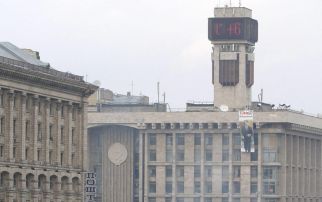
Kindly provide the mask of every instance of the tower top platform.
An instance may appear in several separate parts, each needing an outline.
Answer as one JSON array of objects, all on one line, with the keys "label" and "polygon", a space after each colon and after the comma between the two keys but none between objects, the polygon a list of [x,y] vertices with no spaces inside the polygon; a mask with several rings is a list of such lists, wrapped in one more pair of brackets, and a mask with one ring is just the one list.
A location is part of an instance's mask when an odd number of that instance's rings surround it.
[{"label": "tower top platform", "polygon": [[246,17],[251,18],[252,16],[252,10],[245,7],[216,7],[214,10],[214,14],[215,18],[226,18],[237,17],[235,18]]}]

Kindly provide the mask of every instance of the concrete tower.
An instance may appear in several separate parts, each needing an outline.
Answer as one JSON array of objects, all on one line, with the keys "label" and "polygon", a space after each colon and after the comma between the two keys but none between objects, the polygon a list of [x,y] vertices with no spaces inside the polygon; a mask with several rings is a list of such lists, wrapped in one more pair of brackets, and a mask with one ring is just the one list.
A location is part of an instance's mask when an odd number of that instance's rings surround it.
[{"label": "concrete tower", "polygon": [[208,37],[213,46],[212,59],[212,82],[214,86],[214,103],[217,108],[222,105],[226,105],[230,108],[244,108],[251,104],[251,87],[254,82],[254,46],[258,39],[258,24],[256,20],[252,19],[252,12],[250,9],[242,7],[221,7],[219,8],[215,8],[215,18],[209,18]]}]

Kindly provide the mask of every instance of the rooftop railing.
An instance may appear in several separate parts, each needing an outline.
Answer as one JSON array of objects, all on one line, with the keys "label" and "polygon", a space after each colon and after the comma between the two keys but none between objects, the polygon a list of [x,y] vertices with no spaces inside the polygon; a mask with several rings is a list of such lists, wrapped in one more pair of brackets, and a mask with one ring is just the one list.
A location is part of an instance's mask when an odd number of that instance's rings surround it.
[{"label": "rooftop railing", "polygon": [[6,64],[25,69],[29,69],[34,71],[38,71],[49,75],[56,76],[61,78],[74,80],[79,81],[83,81],[83,76],[80,76],[72,74],[68,72],[62,72],[49,67],[49,64],[46,68],[46,66],[40,66],[12,59],[1,56],[0,57],[0,63]]}]

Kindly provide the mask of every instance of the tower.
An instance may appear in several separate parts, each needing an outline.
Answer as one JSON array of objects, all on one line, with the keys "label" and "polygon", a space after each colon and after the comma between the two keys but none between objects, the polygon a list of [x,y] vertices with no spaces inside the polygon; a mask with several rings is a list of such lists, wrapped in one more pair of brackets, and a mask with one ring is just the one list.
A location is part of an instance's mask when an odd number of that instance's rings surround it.
[{"label": "tower", "polygon": [[215,8],[215,17],[208,20],[208,37],[213,46],[212,59],[212,82],[214,86],[214,102],[215,108],[225,104],[227,107],[239,109],[251,105],[251,88],[254,82],[254,54],[255,44],[258,39],[258,24],[256,20],[252,19],[252,12],[250,9],[242,7],[221,7],[219,8]]}]

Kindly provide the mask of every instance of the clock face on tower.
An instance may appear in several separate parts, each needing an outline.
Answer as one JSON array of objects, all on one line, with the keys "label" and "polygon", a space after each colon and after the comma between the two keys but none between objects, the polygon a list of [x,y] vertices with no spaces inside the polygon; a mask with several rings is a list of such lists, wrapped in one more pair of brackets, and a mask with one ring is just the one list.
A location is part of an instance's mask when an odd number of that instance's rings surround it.
[{"label": "clock face on tower", "polygon": [[249,18],[209,18],[208,21],[208,37],[210,41],[222,41],[241,40],[245,40],[250,42],[253,43],[257,42],[258,38],[258,23],[256,20]]}]

